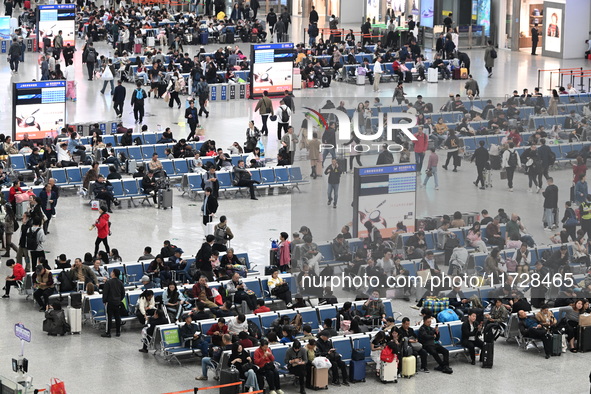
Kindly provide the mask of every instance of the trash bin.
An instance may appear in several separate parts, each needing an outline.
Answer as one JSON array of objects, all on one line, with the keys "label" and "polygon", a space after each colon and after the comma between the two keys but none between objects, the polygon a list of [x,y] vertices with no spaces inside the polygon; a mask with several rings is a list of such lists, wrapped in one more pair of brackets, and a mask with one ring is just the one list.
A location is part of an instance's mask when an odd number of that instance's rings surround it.
[{"label": "trash bin", "polygon": [[366,76],[364,75],[357,75],[356,78],[356,84],[359,85],[365,85],[365,80]]}]

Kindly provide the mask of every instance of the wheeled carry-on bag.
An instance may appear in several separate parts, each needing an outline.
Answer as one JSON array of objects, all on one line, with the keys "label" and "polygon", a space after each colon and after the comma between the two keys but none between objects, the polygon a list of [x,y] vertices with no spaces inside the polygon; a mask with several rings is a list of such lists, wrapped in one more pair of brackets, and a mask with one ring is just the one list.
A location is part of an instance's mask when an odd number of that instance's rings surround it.
[{"label": "wheeled carry-on bag", "polygon": [[398,362],[396,358],[392,363],[388,363],[381,361],[380,364],[380,378],[381,382],[386,383],[392,383],[392,382],[396,383],[398,374]]},{"label": "wheeled carry-on bag", "polygon": [[158,195],[158,202],[159,208],[163,208],[165,209],[174,207],[173,206],[173,193],[171,189],[162,189],[164,190],[159,190]]},{"label": "wheeled carry-on bag", "polygon": [[317,390],[321,390],[328,389],[328,381],[329,375],[328,376],[329,368],[318,369],[312,366],[312,383],[313,389]]},{"label": "wheeled carry-on bag", "polygon": [[352,360],[350,363],[350,374],[349,372],[351,382],[355,383],[358,382],[365,382],[366,374],[366,364],[367,364],[366,360]]},{"label": "wheeled carry-on bag", "polygon": [[483,348],[482,350],[481,348],[481,354],[482,368],[492,368],[493,366],[494,352],[494,342],[485,342]]},{"label": "wheeled carry-on bag", "polygon": [[416,374],[416,358],[413,354],[413,356],[408,356],[403,358],[402,361],[402,369],[401,373],[402,377],[410,378]]},{"label": "wheeled carry-on bag", "polygon": [[[220,385],[223,385],[238,382],[240,381],[240,375],[238,370],[234,366],[230,369],[222,369],[220,372]],[[236,394],[242,392],[241,388],[241,384],[232,386],[220,387],[219,394]]]},{"label": "wheeled carry-on bag", "polygon": [[82,309],[78,309],[70,307],[67,307],[66,311],[67,315],[67,320],[70,326],[70,332],[73,334],[80,334],[82,329]]}]

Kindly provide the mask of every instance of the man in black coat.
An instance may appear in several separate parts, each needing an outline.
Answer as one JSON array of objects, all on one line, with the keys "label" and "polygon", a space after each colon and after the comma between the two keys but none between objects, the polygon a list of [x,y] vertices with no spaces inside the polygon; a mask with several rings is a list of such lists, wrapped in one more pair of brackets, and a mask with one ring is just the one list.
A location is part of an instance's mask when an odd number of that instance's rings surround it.
[{"label": "man in black coat", "polygon": [[113,94],[113,98],[114,108],[117,117],[122,117],[124,102],[126,95],[126,88],[122,85],[122,81],[118,79],[117,84],[114,90]]},{"label": "man in black coat", "polygon": [[479,141],[479,148],[476,149],[471,159],[471,162],[475,162],[477,170],[477,178],[474,183],[476,187],[480,181],[481,184],[480,189],[485,189],[484,171],[487,167],[487,165],[490,170],[489,157],[489,151],[483,146],[485,145],[484,141]]},{"label": "man in black coat", "polygon": [[195,137],[196,127],[200,126],[199,125],[199,121],[197,108],[195,107],[194,100],[190,100],[190,106],[186,109],[185,113],[185,117],[190,128],[190,133],[187,138],[187,142],[188,141]]},{"label": "man in black coat", "polygon": [[475,312],[471,312],[468,316],[468,320],[463,323],[461,328],[462,334],[461,342],[463,347],[468,349],[471,359],[471,364],[475,366],[475,346],[482,350],[484,346],[483,340],[479,339],[479,335],[483,325],[483,322],[477,322],[476,319],[477,315]]},{"label": "man in black coat", "polygon": [[150,169],[147,174],[143,176],[142,183],[142,187],[144,191],[144,193],[149,195],[152,196],[154,204],[157,204],[157,190],[156,183],[154,177],[154,172]]},{"label": "man in black coat", "polygon": [[549,177],[547,180],[547,186],[542,193],[544,197],[544,202],[543,206],[544,210],[544,221],[543,219],[545,229],[557,228],[558,209],[558,188],[553,182],[553,178]]},{"label": "man in black coat", "polygon": [[112,323],[113,317],[115,321],[116,336],[119,337],[121,330],[121,313],[122,301],[125,297],[125,289],[123,284],[119,278],[120,274],[120,270],[116,268],[111,272],[111,278],[105,282],[103,289],[102,300],[105,305],[106,303],[106,309],[107,325],[106,332],[101,335],[103,337],[110,338],[111,336]]},{"label": "man in black coat", "polygon": [[451,291],[448,295],[450,305],[453,306],[456,313],[461,320],[466,312],[467,313],[470,307],[470,299],[466,298],[463,292],[459,286],[454,286]]},{"label": "man in black coat", "polygon": [[[215,236],[211,234],[206,236],[206,242],[204,242],[199,250],[196,255],[195,262],[195,267],[200,271],[201,275],[206,276],[208,281],[214,281],[213,273],[213,269],[211,263],[211,257],[214,252],[212,248],[212,246],[215,240]],[[216,251],[215,253],[219,255],[219,252]]]},{"label": "man in black coat", "polygon": [[212,189],[209,187],[205,187],[205,194],[204,201],[202,206],[203,220],[203,224],[207,227],[207,223],[212,222],[213,216],[217,211],[218,207],[218,202],[216,198],[212,194]]},{"label": "man in black coat", "polygon": [[319,19],[319,16],[313,5],[309,17],[309,22],[312,23],[318,23]]},{"label": "man in black coat", "polygon": [[257,18],[257,12],[260,7],[260,5],[259,0],[251,0],[250,3],[250,8],[252,9],[253,13],[253,20],[256,20]]}]

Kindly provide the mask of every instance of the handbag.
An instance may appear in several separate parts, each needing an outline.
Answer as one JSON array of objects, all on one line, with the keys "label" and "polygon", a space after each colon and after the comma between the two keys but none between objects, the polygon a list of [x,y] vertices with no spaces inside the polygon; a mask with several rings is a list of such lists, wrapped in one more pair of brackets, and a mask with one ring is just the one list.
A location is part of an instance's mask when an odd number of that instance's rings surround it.
[{"label": "handbag", "polygon": [[426,170],[426,176],[428,177],[432,177],[433,175],[433,173],[432,168],[431,170],[430,168]]},{"label": "handbag", "polygon": [[162,97],[164,101],[168,103],[170,100],[170,92],[168,91],[166,91],[163,95]]},{"label": "handbag", "polygon": [[50,383],[50,394],[66,394],[65,386],[64,382],[56,378],[51,378]]},{"label": "handbag", "polygon": [[289,291],[289,287],[287,283],[285,282],[284,282],[277,286],[271,291],[272,295],[277,295],[282,294],[288,291]]},{"label": "handbag", "polygon": [[22,203],[29,200],[29,194],[25,193],[20,193],[22,194],[16,194],[15,196],[15,200],[17,204]]},{"label": "handbag", "polygon": [[101,78],[101,79],[106,81],[111,80],[113,80],[113,74],[109,66],[107,66],[103,72]]}]

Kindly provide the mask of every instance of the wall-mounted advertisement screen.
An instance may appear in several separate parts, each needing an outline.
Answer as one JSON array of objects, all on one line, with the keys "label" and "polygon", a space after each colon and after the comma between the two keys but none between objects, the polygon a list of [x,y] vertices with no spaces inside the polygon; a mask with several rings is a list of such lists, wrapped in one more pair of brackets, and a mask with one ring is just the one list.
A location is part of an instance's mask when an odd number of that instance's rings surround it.
[{"label": "wall-mounted advertisement screen", "polygon": [[8,16],[2,16],[4,17],[0,17],[0,39],[5,40],[6,40],[11,38],[10,33],[11,35],[10,21],[10,17]]},{"label": "wall-mounted advertisement screen", "polygon": [[562,53],[562,39],[561,35],[563,32],[563,10],[559,8],[547,7],[544,17],[544,23],[545,27],[543,33],[545,37],[544,40],[544,51]]},{"label": "wall-mounted advertisement screen", "polygon": [[261,96],[264,91],[268,91],[269,95],[283,95],[285,90],[292,91],[293,87],[293,77],[294,43],[277,43],[275,44],[253,45],[251,52],[251,61],[252,65],[251,78],[251,97]]},{"label": "wall-mounted advertisement screen", "polygon": [[433,28],[434,20],[434,0],[422,0],[420,5],[421,7],[420,20],[421,26]]},{"label": "wall-mounted advertisement screen", "polygon": [[354,233],[358,237],[367,237],[367,231],[366,222],[370,221],[373,225],[379,229],[382,237],[389,238],[399,222],[404,224],[409,232],[414,232],[415,220],[416,168],[415,164],[406,164],[404,165],[392,165],[361,168],[356,169],[355,176],[354,215],[353,221]]},{"label": "wall-mounted advertisement screen", "polygon": [[25,133],[28,134],[30,139],[42,139],[48,137],[55,137],[62,128],[65,127],[65,104],[66,80],[57,80],[53,81],[49,81],[18,83],[13,83],[13,140],[22,140]]},{"label": "wall-mounted advertisement screen", "polygon": [[488,37],[490,36],[491,14],[491,0],[478,0],[477,15],[477,25],[483,26],[484,31],[484,35]]},{"label": "wall-mounted advertisement screen", "polygon": [[379,17],[379,10],[380,0],[367,0],[366,7],[366,17],[371,19],[373,21],[374,17],[377,23],[378,22],[380,18]]},{"label": "wall-mounted advertisement screen", "polygon": [[53,5],[41,5],[37,6],[37,26],[38,42],[43,43],[44,39],[48,39],[53,47],[53,41],[58,32],[62,30],[63,44],[64,48],[69,42],[73,47],[75,44],[75,4],[55,4]]}]

